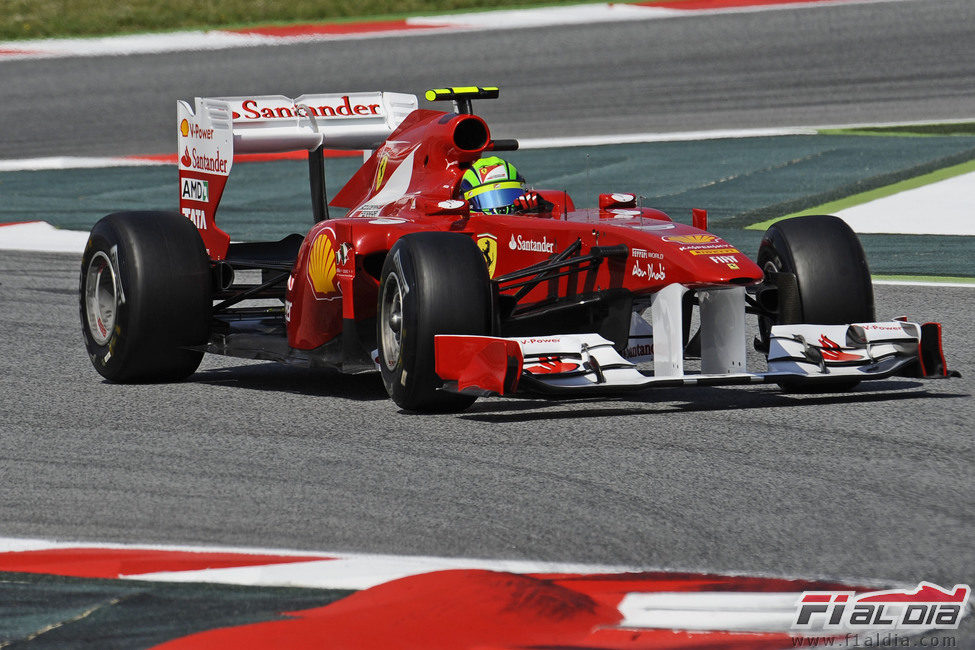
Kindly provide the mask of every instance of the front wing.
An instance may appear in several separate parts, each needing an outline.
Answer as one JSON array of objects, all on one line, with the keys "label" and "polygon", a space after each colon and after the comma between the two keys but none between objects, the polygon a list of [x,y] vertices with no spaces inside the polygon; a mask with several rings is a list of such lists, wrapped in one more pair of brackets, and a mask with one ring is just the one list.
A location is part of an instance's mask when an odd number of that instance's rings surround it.
[{"label": "front wing", "polygon": [[687,385],[725,385],[759,383],[786,383],[790,385],[842,383],[901,375],[916,376],[947,376],[941,350],[939,325],[895,321],[846,325],[776,325],[771,330],[767,372],[745,372],[743,363],[719,364],[702,357],[702,368],[711,368],[711,372],[685,373],[681,362],[678,373],[655,359],[654,371],[643,370],[620,355],[611,342],[596,334],[585,334],[506,338],[482,336],[438,335],[435,339],[436,371],[449,391],[482,396],[528,392],[559,397]]}]

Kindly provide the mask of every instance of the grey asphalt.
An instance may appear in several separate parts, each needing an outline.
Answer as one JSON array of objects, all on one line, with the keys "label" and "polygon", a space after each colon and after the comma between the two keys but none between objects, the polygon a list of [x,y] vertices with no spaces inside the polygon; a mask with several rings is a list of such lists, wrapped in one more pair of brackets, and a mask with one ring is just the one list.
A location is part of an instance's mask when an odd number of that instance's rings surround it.
[{"label": "grey asphalt", "polygon": [[0,535],[97,540],[248,545],[339,551],[576,561],[701,570],[959,583],[973,581],[975,452],[972,437],[975,358],[971,317],[975,289],[877,286],[879,314],[941,319],[945,324],[945,353],[964,378],[929,382],[893,378],[845,394],[787,395],[772,387],[668,389],[610,399],[551,402],[534,399],[486,399],[460,415],[418,416],[397,412],[375,375],[343,376],[212,356],[189,382],[165,385],[105,384],[90,366],[81,339],[76,296],[79,260],[76,256],[3,252],[0,256],[0,466],[2,473]]},{"label": "grey asphalt", "polygon": [[847,123],[975,118],[975,4],[967,0],[911,0],[620,23],[325,42],[286,46],[162,54],[0,62],[0,125],[0,159],[55,155],[102,155],[164,153],[175,150],[174,99],[204,96],[358,90],[394,90],[413,93],[445,85],[498,84],[504,100],[478,105],[499,137],[530,137]]}]

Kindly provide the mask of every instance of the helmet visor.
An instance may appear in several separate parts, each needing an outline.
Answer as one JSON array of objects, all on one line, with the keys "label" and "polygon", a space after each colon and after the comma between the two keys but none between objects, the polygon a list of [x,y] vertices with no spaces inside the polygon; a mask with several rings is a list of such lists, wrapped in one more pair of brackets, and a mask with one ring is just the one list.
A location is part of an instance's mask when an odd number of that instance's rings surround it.
[{"label": "helmet visor", "polygon": [[516,199],[524,193],[522,185],[516,182],[505,182],[481,187],[469,192],[467,197],[472,209],[480,211],[485,211],[512,205]]}]

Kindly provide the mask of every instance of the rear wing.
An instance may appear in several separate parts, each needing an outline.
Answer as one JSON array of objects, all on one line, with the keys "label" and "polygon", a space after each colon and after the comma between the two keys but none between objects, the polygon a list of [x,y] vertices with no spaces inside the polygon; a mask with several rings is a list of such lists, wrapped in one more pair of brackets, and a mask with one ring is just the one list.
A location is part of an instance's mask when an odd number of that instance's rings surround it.
[{"label": "rear wing", "polygon": [[210,98],[195,98],[194,106],[184,101],[177,101],[178,157],[180,197],[180,211],[198,227],[211,259],[217,260],[225,258],[230,237],[216,226],[215,215],[236,154],[308,151],[313,210],[316,220],[325,219],[327,208],[325,199],[323,149],[348,150],[375,149],[419,105],[416,95],[385,92],[364,92],[303,95],[292,99],[281,95]]}]

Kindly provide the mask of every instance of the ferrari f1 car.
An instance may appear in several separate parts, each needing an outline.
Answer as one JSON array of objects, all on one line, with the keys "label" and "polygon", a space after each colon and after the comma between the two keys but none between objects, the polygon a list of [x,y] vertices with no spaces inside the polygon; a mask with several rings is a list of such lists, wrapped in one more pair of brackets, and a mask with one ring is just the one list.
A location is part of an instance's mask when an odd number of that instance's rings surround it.
[{"label": "ferrari f1 car", "polygon": [[[564,191],[538,191],[552,209],[534,216],[473,212],[458,190],[463,174],[486,152],[516,149],[517,140],[493,140],[486,122],[472,112],[472,100],[498,97],[497,87],[429,90],[426,99],[453,101],[453,111],[419,109],[417,96],[385,92],[213,98],[178,103],[179,212],[121,212],[108,215],[94,226],[81,265],[80,312],[87,349],[97,371],[111,382],[179,381],[195,372],[205,352],[358,372],[378,370],[393,401],[404,410],[454,411],[466,408],[479,396],[530,393],[559,397],[666,386],[775,383],[787,388],[847,389],[861,381],[896,375],[946,375],[938,323],[875,322],[872,285],[861,244],[843,221],[828,215],[783,220],[767,230],[755,262],[706,228],[706,212],[694,211],[693,225],[683,224],[621,192],[600,195],[597,208],[577,209]],[[215,216],[236,154],[307,150],[314,224],[308,232],[272,242],[233,242]],[[368,158],[343,188],[326,200],[324,149],[364,150]],[[758,317],[759,333],[754,346],[767,357],[767,371],[746,370],[746,313]],[[342,218],[330,218],[329,205],[349,210]],[[242,283],[243,274],[260,274],[258,282]]]}]

